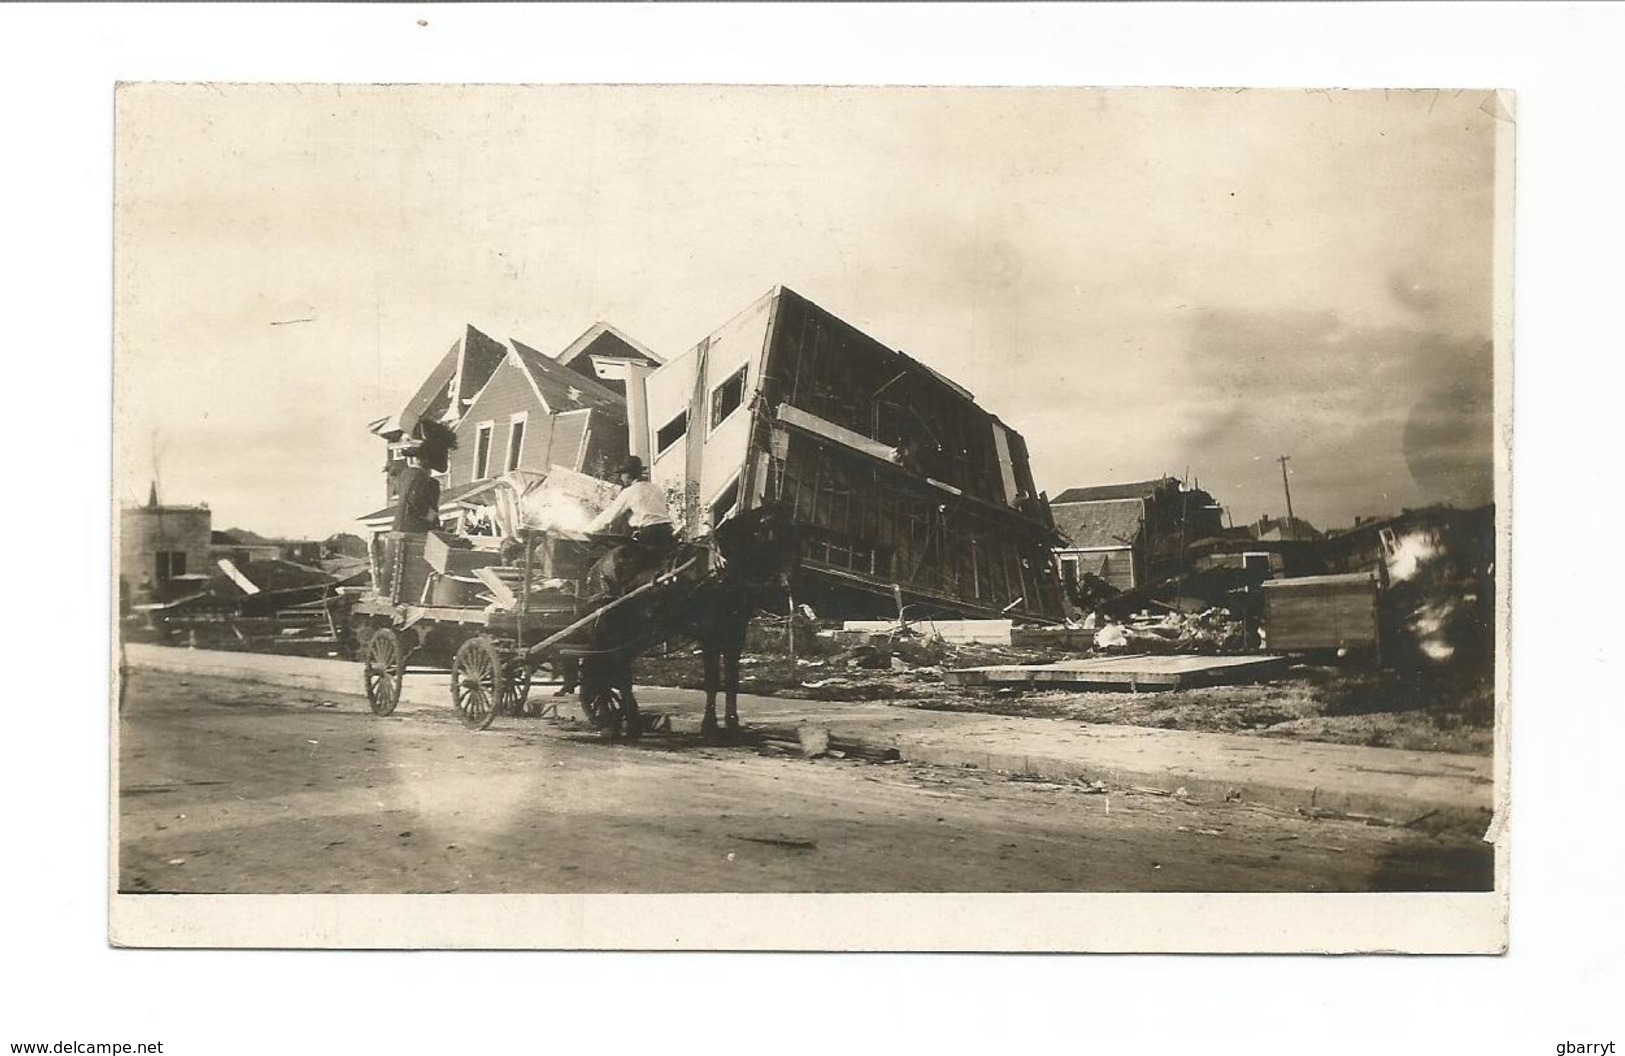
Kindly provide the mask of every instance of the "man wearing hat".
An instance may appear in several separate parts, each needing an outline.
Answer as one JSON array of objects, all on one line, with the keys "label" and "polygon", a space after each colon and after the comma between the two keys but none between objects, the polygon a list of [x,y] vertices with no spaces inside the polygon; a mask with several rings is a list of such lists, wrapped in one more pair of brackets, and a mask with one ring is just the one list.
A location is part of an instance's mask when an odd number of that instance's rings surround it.
[{"label": "man wearing hat", "polygon": [[447,469],[449,451],[455,444],[454,435],[446,427],[430,422],[420,424],[402,444],[401,449],[406,458],[406,466],[399,471],[397,479],[397,502],[392,528],[396,532],[426,532],[439,528],[440,483],[432,475],[433,470],[443,472]]},{"label": "man wearing hat", "polygon": [[623,488],[614,501],[586,527],[587,534],[627,535],[631,538],[608,553],[599,565],[609,592],[617,595],[632,587],[634,579],[668,552],[675,540],[675,530],[664,490],[656,484],[644,478],[645,468],[640,458],[634,455],[627,458],[617,470]]}]

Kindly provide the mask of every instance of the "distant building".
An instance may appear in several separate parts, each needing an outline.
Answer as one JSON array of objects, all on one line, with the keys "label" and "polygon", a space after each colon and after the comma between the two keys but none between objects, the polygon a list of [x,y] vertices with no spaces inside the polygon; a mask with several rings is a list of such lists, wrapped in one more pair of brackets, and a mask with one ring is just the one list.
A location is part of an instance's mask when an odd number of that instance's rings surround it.
[{"label": "distant building", "polygon": [[1210,494],[1197,488],[1187,488],[1176,478],[1166,477],[1148,481],[1067,489],[1049,502],[1056,530],[1066,541],[1054,551],[1065,584],[1075,588],[1085,576],[1094,576],[1123,592],[1157,582],[1184,569],[1188,544],[1223,533],[1221,510]]},{"label": "distant building", "polygon": [[211,531],[210,552],[212,559],[226,558],[240,564],[252,561],[275,560],[281,557],[281,545],[277,541],[266,539],[250,531],[234,528],[221,531]]},{"label": "distant building", "polygon": [[368,547],[366,541],[351,533],[337,533],[324,540],[324,552],[326,558],[345,557],[365,560],[368,555]]},{"label": "distant building", "polygon": [[206,583],[213,571],[210,558],[211,512],[206,505],[161,505],[154,483],[146,505],[124,507],[120,511],[119,555],[118,578],[123,604],[168,600]]},{"label": "distant building", "polygon": [[1311,524],[1303,519],[1294,517],[1273,518],[1266,515],[1248,528],[1255,539],[1266,541],[1310,541],[1322,538],[1322,533]]}]

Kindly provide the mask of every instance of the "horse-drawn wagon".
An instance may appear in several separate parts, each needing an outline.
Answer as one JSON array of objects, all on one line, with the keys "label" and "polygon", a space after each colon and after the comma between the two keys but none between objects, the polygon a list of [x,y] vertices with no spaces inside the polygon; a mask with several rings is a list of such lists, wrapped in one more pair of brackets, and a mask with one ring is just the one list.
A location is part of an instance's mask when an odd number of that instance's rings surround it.
[{"label": "horse-drawn wagon", "polygon": [[[371,547],[372,586],[351,609],[351,621],[358,640],[367,699],[375,715],[393,713],[406,676],[449,675],[450,700],[465,726],[485,730],[499,714],[541,713],[529,693],[542,667],[564,677],[582,657],[602,652],[601,617],[634,597],[606,598],[594,567],[605,540],[586,536],[580,528],[614,496],[614,485],[558,468],[545,476],[515,471],[459,497],[473,532],[382,533]],[[593,684],[582,696],[582,706],[593,725],[612,724],[620,701],[614,689]],[[647,588],[678,582],[696,566],[694,560],[665,569]],[[619,649],[629,651],[646,643],[628,639]]]}]

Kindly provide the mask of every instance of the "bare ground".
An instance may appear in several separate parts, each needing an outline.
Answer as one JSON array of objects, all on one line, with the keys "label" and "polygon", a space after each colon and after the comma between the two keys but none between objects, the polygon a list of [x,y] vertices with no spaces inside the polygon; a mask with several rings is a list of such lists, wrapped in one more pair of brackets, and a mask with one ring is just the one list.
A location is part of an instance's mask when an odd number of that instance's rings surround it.
[{"label": "bare ground", "polygon": [[715,749],[686,736],[653,736],[639,746],[610,745],[542,720],[478,734],[461,728],[447,706],[404,706],[387,720],[371,715],[362,699],[226,680],[136,671],[119,718],[118,883],[122,892],[257,893],[287,892],[1076,891],[1397,891],[1490,890],[1493,849],[1473,836],[1305,817],[1237,803],[1196,803],[1119,789],[1094,793],[1074,783],[1011,780],[982,771],[781,756],[749,745]]}]

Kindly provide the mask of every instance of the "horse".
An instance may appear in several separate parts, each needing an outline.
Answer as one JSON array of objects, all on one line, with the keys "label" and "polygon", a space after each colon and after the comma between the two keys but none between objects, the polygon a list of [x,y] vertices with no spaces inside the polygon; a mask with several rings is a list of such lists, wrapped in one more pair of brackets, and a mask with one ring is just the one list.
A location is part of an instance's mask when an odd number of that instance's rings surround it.
[{"label": "horse", "polygon": [[[642,573],[641,583],[625,585],[633,588],[656,580],[696,558],[708,558],[711,568],[701,577],[676,576],[658,584],[637,601],[606,610],[597,626],[581,668],[581,701],[589,715],[604,714],[611,738],[635,739],[641,734],[640,713],[632,688],[632,659],[648,645],[671,636],[692,639],[702,650],[706,699],[701,735],[709,742],[736,736],[740,728],[737,703],[740,659],[750,618],[761,608],[782,599],[799,554],[799,535],[787,514],[770,503],[734,515],[716,526],[708,547],[681,543],[670,557]],[[723,719],[719,722],[717,707],[719,693],[724,699]]]}]

